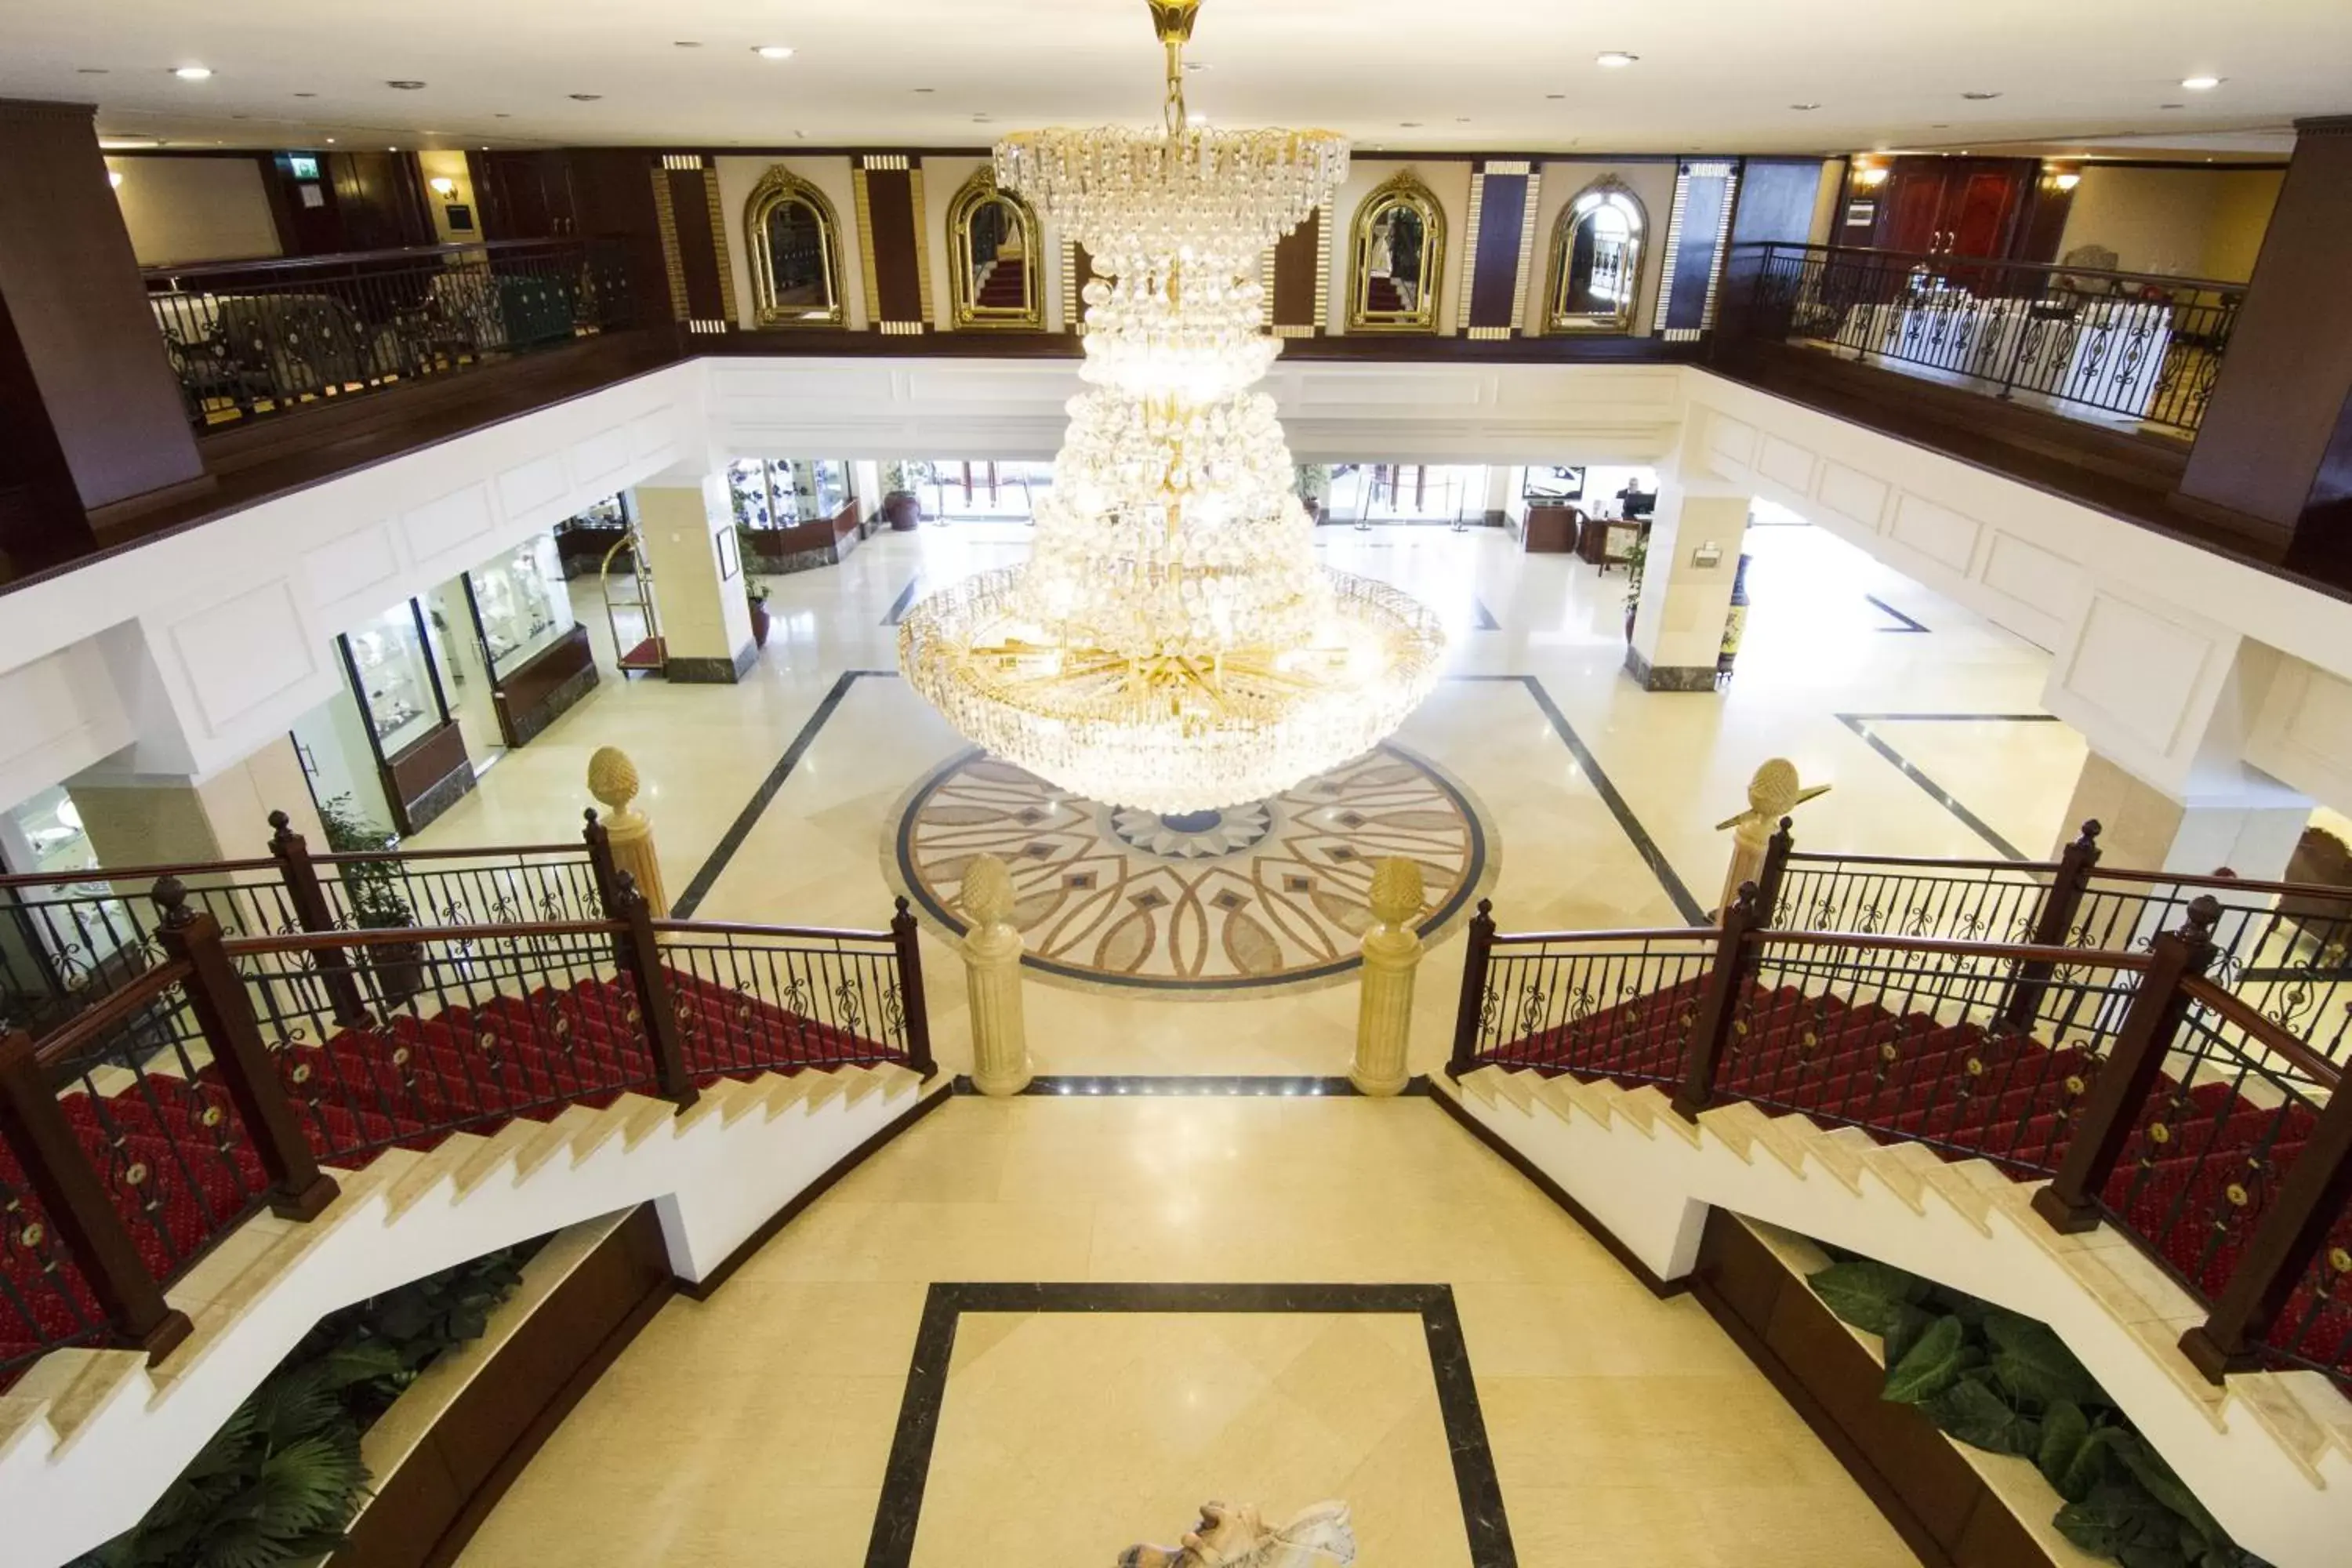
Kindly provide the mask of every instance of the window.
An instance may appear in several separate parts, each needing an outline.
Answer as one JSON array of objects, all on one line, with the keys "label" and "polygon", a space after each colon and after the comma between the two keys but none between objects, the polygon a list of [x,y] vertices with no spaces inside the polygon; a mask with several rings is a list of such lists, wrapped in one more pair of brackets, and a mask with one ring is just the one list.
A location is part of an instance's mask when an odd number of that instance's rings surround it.
[{"label": "window", "polygon": [[843,325],[837,224],[830,204],[816,188],[779,165],[771,169],[754,190],[745,212],[758,326]]}]

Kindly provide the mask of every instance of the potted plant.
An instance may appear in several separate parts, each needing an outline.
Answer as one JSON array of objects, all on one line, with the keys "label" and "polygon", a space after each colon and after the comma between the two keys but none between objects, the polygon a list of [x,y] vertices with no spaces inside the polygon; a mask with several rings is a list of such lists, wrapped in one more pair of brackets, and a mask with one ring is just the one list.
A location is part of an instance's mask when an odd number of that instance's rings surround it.
[{"label": "potted plant", "polygon": [[755,646],[763,649],[769,637],[772,623],[767,605],[770,591],[764,583],[747,579],[747,599]]},{"label": "potted plant", "polygon": [[[388,858],[340,861],[338,867],[351,923],[360,930],[392,930],[414,928],[415,913],[404,896],[399,862]],[[360,953],[360,966],[373,977],[382,1002],[394,1007],[425,989],[423,948],[418,942],[370,946]],[[390,832],[362,816],[348,793],[318,803],[318,810],[330,848],[339,855],[363,855],[385,849],[393,840]]]},{"label": "potted plant", "polygon": [[921,479],[921,465],[893,461],[884,466],[883,478],[886,492],[882,505],[883,512],[893,531],[913,531],[919,525],[922,515],[919,497],[914,488]]},{"label": "potted plant", "polygon": [[1332,470],[1328,465],[1297,465],[1297,493],[1313,522],[1319,525],[1324,517],[1332,485]]},{"label": "potted plant", "polygon": [[1636,616],[1642,593],[1649,538],[1648,530],[1640,529],[1622,559],[1627,568],[1628,582],[1624,605],[1624,634],[1629,645],[1633,638]]}]

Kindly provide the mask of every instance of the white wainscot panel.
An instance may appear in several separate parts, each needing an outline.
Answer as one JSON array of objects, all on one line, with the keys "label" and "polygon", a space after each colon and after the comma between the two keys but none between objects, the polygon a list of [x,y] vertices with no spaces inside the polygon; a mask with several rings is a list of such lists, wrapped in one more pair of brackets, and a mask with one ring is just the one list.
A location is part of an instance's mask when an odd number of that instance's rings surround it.
[{"label": "white wainscot panel", "polygon": [[1832,461],[1822,463],[1816,500],[1824,509],[1846,521],[1874,533],[1883,527],[1889,489],[1885,482],[1847,466]]},{"label": "white wainscot panel", "polygon": [[551,454],[502,471],[496,481],[503,514],[509,519],[520,519],[533,511],[562,503],[570,494],[571,483],[560,454]]},{"label": "white wainscot panel", "polygon": [[1549,409],[1568,410],[1597,409],[1668,412],[1676,410],[1681,383],[1674,374],[1577,366],[1541,375],[1523,374],[1523,367],[1507,367],[1496,376],[1493,399],[1497,408],[1522,417]]},{"label": "white wainscot panel", "polygon": [[1717,412],[1708,416],[1706,439],[1709,459],[1721,472],[1733,473],[1750,471],[1755,464],[1759,436],[1757,427]]},{"label": "white wainscot panel", "polygon": [[1768,435],[1763,439],[1756,466],[1757,472],[1761,478],[1800,496],[1810,496],[1816,459],[1813,454],[1797,444]]},{"label": "white wainscot panel", "polygon": [[723,415],[736,398],[784,400],[802,405],[861,405],[887,408],[899,403],[896,372],[884,366],[759,368],[731,364],[713,367],[710,385],[719,409]]},{"label": "white wainscot panel", "polygon": [[670,450],[676,436],[676,414],[674,408],[666,407],[632,420],[630,426],[632,456],[640,458],[660,458]]},{"label": "white wainscot panel", "polygon": [[1889,534],[1893,540],[1964,575],[1968,573],[1982,526],[1975,520],[1908,493],[1899,497]]},{"label": "white wainscot panel", "polygon": [[2095,592],[2060,684],[2063,690],[2108,716],[2126,734],[2161,755],[2169,755],[2199,695],[2199,686],[2216,650],[2212,637],[2115,595]]},{"label": "white wainscot panel", "polygon": [[137,737],[95,644],[85,641],[0,674],[0,710],[8,719],[0,728],[0,806],[10,805],[131,743]]},{"label": "white wainscot panel", "polygon": [[1992,532],[1981,577],[1984,585],[2062,624],[2069,620],[2079,604],[2084,588],[2084,574],[2076,563],[1996,529]]},{"label": "white wainscot panel", "polygon": [[436,559],[491,531],[493,521],[486,489],[475,484],[404,514],[400,522],[413,560],[421,565],[431,565]]},{"label": "white wainscot panel", "polygon": [[303,565],[314,596],[320,607],[338,606],[379,586],[391,584],[398,575],[400,565],[389,522],[379,522],[304,552]]},{"label": "white wainscot panel", "polygon": [[1324,411],[1345,408],[1412,411],[1435,407],[1464,409],[1479,407],[1487,401],[1488,378],[1478,370],[1440,371],[1388,371],[1376,375],[1317,374],[1314,367],[1300,367],[1300,374],[1286,388],[1277,384],[1276,394],[1286,405]]},{"label": "white wainscot panel", "polygon": [[948,366],[910,370],[907,374],[908,397],[919,409],[947,404],[977,404],[994,408],[1023,405],[1058,413],[1070,397],[1084,388],[1075,364],[1051,364],[1032,372],[1008,368]]},{"label": "white wainscot panel", "polygon": [[210,731],[217,733],[270,698],[310,679],[318,669],[317,656],[289,584],[281,579],[257,586],[173,624],[170,636],[185,678]]},{"label": "white wainscot panel", "polygon": [[572,468],[577,485],[593,486],[617,474],[629,464],[635,453],[628,425],[615,425],[575,445],[572,452]]}]

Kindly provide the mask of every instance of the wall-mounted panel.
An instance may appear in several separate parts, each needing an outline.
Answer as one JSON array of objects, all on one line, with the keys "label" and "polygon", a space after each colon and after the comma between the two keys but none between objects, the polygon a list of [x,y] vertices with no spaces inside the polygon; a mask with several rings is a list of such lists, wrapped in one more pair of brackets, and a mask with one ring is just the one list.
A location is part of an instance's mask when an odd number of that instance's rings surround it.
[{"label": "wall-mounted panel", "polygon": [[1314,337],[1328,315],[1332,222],[1330,205],[1327,201],[1274,247],[1270,296],[1270,324],[1276,336],[1288,338]]},{"label": "wall-mounted panel", "polygon": [[306,552],[301,559],[312,596],[320,605],[334,605],[392,582],[399,574],[400,563],[388,522],[379,522],[361,528]]},{"label": "wall-mounted panel", "polygon": [[1817,498],[1823,507],[1841,518],[1874,533],[1883,527],[1890,490],[1886,483],[1843,464],[1829,461],[1822,463]]},{"label": "wall-mounted panel", "polygon": [[1464,242],[1464,294],[1466,300],[1466,335],[1474,339],[1506,339],[1514,335],[1515,323],[1524,318],[1528,275],[1532,267],[1536,216],[1539,203],[1540,178],[1527,160],[1482,160],[1473,167],[1468,216]]},{"label": "wall-mounted panel", "polygon": [[920,159],[905,154],[866,154],[856,159],[854,176],[858,238],[864,279],[876,329],[887,334],[917,335],[928,330],[930,268],[925,237],[924,174]]},{"label": "wall-mounted panel", "polygon": [[2090,705],[2157,756],[2170,757],[2192,715],[2202,715],[2200,688],[2214,660],[2217,647],[2211,636],[2111,594],[2095,592],[2063,668],[2053,680],[2053,691]]},{"label": "wall-mounted panel", "polygon": [[1974,519],[1906,493],[1898,499],[1889,537],[1958,574],[1966,574],[1969,569],[1982,525]]},{"label": "wall-mounted panel", "polygon": [[131,743],[135,737],[126,707],[108,675],[106,662],[92,641],[75,645],[0,674],[0,709],[9,719],[0,729],[0,809],[10,808],[31,795]]},{"label": "wall-mounted panel", "polygon": [[1757,472],[1764,479],[1799,495],[1811,494],[1816,460],[1812,453],[1796,444],[1776,437],[1765,437],[1756,464]]},{"label": "wall-mounted panel", "polygon": [[478,483],[405,513],[400,521],[411,561],[426,563],[491,531],[493,521],[488,488]]},{"label": "wall-mounted panel", "polygon": [[2341,813],[2352,815],[2352,682],[2299,661],[2284,660],[2246,746],[2247,761]]},{"label": "wall-mounted panel", "polygon": [[1738,177],[1737,163],[1727,160],[1684,161],[1679,170],[1664,247],[1665,254],[1657,317],[1659,335],[1674,341],[1695,341],[1714,324],[1723,263],[1735,207]]},{"label": "wall-mounted panel", "polygon": [[2074,563],[1998,529],[1993,533],[1980,576],[1986,586],[2014,599],[2061,625],[2069,621],[2078,607],[2084,583],[2083,570]]},{"label": "wall-mounted panel", "polygon": [[729,321],[726,226],[718,182],[706,159],[697,154],[665,154],[653,173],[656,216],[670,281],[674,318],[693,331],[725,331]]}]

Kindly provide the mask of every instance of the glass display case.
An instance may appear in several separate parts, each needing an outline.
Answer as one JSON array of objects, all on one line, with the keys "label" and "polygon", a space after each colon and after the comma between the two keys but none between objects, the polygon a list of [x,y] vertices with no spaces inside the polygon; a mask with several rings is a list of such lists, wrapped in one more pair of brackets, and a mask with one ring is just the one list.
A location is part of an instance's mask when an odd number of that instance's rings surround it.
[{"label": "glass display case", "polygon": [[729,465],[730,488],[737,523],[752,528],[784,528],[836,516],[853,499],[849,462],[843,460],[797,459],[748,460]]},{"label": "glass display case", "polygon": [[380,756],[389,762],[446,720],[446,707],[426,647],[421,612],[415,601],[411,599],[342,637],[348,671]]},{"label": "glass display case", "polygon": [[488,656],[494,679],[508,676],[566,636],[574,625],[564,573],[552,533],[541,535],[465,574],[480,637]]}]

